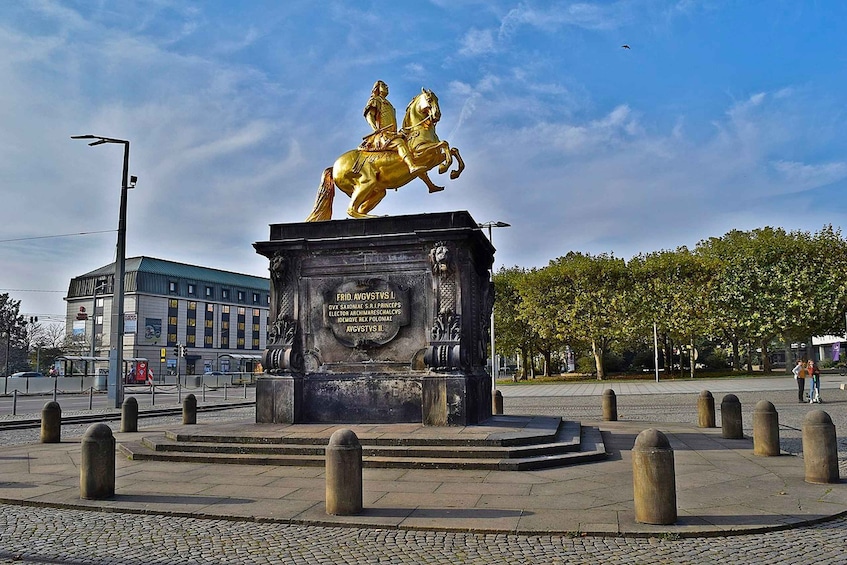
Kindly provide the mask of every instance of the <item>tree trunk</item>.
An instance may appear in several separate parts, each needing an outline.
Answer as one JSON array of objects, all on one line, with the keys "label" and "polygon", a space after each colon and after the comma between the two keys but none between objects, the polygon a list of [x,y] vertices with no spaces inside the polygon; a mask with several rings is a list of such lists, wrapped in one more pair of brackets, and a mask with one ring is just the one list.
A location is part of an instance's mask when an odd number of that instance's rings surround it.
[{"label": "tree trunk", "polygon": [[747,369],[748,373],[753,373],[753,354],[751,345],[749,339],[747,342]]},{"label": "tree trunk", "polygon": [[785,370],[787,373],[791,373],[794,366],[795,365],[790,344],[790,340],[785,339],[784,344],[785,366]]},{"label": "tree trunk", "polygon": [[740,347],[739,340],[737,336],[733,336],[731,340],[732,349],[733,353],[733,371],[737,372],[741,372],[741,366]]},{"label": "tree trunk", "polygon": [[764,373],[769,373],[772,371],[770,358],[769,354],[768,345],[769,339],[762,339],[761,344],[761,359],[762,369]]},{"label": "tree trunk", "polygon": [[605,375],[604,371],[603,356],[603,350],[601,346],[598,346],[596,340],[592,340],[592,352],[594,356],[597,375],[597,380],[604,380]]},{"label": "tree trunk", "polygon": [[543,376],[548,377],[550,376],[551,356],[551,351],[548,350],[543,353],[544,359],[544,369]]},{"label": "tree trunk", "polygon": [[667,334],[663,334],[663,347],[664,367],[665,375],[672,378],[673,374],[673,361],[672,344],[669,339]]},{"label": "tree trunk", "polygon": [[690,378],[693,379],[695,375],[695,363],[696,365],[695,352],[694,339],[692,334],[690,341],[689,359],[690,367]]}]

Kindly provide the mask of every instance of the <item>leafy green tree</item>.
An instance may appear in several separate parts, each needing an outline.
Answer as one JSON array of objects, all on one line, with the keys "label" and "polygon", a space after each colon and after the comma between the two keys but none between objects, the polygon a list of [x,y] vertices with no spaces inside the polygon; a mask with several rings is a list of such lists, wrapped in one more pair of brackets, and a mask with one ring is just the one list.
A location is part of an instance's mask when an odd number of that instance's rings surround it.
[{"label": "leafy green tree", "polygon": [[610,344],[615,340],[629,335],[632,327],[628,324],[631,306],[629,302],[630,278],[625,261],[608,254],[593,255],[571,252],[564,256],[554,260],[545,268],[531,271],[520,291],[523,304],[521,315],[542,338],[551,337],[564,343],[589,345],[593,354],[598,380],[605,378],[604,356]]},{"label": "leafy green tree", "polygon": [[[690,375],[694,377],[695,365],[695,337],[704,334],[708,327],[710,292],[719,272],[719,263],[706,257],[696,255],[683,246],[674,251],[661,251],[633,257],[628,264],[633,278],[634,298],[636,318],[640,319],[639,327],[643,329],[655,322],[662,332],[678,344],[688,344]],[[670,347],[666,347],[666,368],[671,366],[667,357]]]},{"label": "leafy green tree", "polygon": [[[532,349],[532,344],[535,337],[531,326],[519,315],[521,310],[521,299],[518,290],[522,280],[526,275],[526,271],[518,267],[507,269],[503,266],[494,276],[495,295],[494,316],[496,349],[501,352],[519,352],[524,362],[524,367],[528,367],[526,363]],[[516,372],[515,381],[519,377]]]},{"label": "leafy green tree", "polygon": [[810,340],[810,336],[841,332],[847,301],[847,245],[839,230],[826,226],[815,234],[801,231],[787,232],[780,228],[768,227],[747,232],[732,231],[720,238],[711,238],[698,244],[698,253],[718,259],[721,264],[721,275],[713,293],[714,324],[733,346],[733,356],[737,359],[740,339],[760,344],[763,369],[770,372],[769,348],[777,336],[786,343]]},{"label": "leafy green tree", "polygon": [[0,348],[0,359],[6,376],[20,370],[27,369],[26,357],[27,335],[24,317],[20,315],[20,301],[11,299],[9,293],[0,293],[0,335],[2,335],[3,342]]}]

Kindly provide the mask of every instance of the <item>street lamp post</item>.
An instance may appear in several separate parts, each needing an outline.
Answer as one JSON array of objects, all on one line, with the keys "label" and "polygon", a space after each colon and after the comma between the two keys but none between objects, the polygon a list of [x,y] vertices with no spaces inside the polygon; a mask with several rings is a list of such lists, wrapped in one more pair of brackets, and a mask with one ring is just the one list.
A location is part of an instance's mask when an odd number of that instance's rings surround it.
[{"label": "street lamp post", "polygon": [[[495,321],[494,309],[492,303],[492,308],[490,324],[490,339],[492,382],[492,393],[496,392],[496,382],[498,375],[499,367],[496,362],[495,347],[495,331],[494,327]],[[478,227],[482,228],[487,227],[488,231],[489,240],[493,247],[492,228],[496,227],[501,228],[510,227],[510,224],[500,221],[491,221],[483,223],[479,223]],[[491,279],[493,284],[494,272],[494,265],[492,261],[491,272]]]},{"label": "street lamp post", "polygon": [[121,408],[123,401],[123,380],[122,376],[124,333],[124,280],[125,270],[127,190],[133,188],[135,176],[131,187],[129,173],[129,161],[130,141],[105,137],[88,134],[89,135],[70,136],[74,139],[81,139],[94,140],[88,144],[94,146],[106,143],[123,144],[124,150],[120,204],[113,291],[113,299],[111,321],[108,385],[108,398],[114,401],[114,408]]},{"label": "street lamp post", "polygon": [[[30,356],[30,346],[33,341],[35,326],[38,322],[38,316],[30,316],[28,320],[28,331],[26,347],[27,363],[31,368],[29,354]],[[39,370],[38,363],[38,358],[36,358],[36,365],[34,370],[37,371]]]}]

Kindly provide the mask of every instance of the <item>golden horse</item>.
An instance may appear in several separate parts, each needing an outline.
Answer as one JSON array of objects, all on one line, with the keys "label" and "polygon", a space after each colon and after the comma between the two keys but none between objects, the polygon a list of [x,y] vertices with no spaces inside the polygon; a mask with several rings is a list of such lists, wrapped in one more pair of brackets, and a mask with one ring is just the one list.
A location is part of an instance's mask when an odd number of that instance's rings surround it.
[{"label": "golden horse", "polygon": [[401,130],[413,155],[415,163],[425,166],[425,170],[413,174],[395,150],[370,151],[355,149],[342,154],[331,167],[324,170],[313,211],[305,221],[310,222],[331,220],[335,187],[351,197],[347,212],[351,218],[370,218],[369,212],[383,199],[388,189],[396,189],[418,178],[424,181],[430,192],[437,192],[444,188],[434,184],[428,176],[428,171],[437,166],[440,174],[444,174],[452,166],[454,156],[458,167],[450,172],[450,179],[457,179],[464,169],[464,163],[458,150],[438,138],[434,128],[442,116],[436,95],[430,90],[422,89],[422,93],[413,98],[407,108]]}]

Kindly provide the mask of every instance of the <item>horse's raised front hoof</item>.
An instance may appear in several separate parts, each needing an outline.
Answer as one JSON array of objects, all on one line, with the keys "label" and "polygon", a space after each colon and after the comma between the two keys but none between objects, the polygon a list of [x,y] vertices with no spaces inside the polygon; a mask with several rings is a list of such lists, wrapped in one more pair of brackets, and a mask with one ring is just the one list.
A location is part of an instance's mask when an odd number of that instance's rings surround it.
[{"label": "horse's raised front hoof", "polygon": [[449,167],[449,165],[445,163],[440,166],[439,166],[438,170],[439,174],[444,174],[447,170]]},{"label": "horse's raised front hoof", "polygon": [[444,186],[431,185],[427,188],[429,188],[429,193],[439,192],[440,191],[444,190]]},{"label": "horse's raised front hoof", "polygon": [[348,209],[348,216],[354,219],[361,219],[376,218],[380,216],[375,215],[371,215],[358,212]]},{"label": "horse's raised front hoof", "polygon": [[451,180],[453,180],[457,179],[460,175],[461,171],[459,170],[455,170],[450,172],[450,176]]}]

